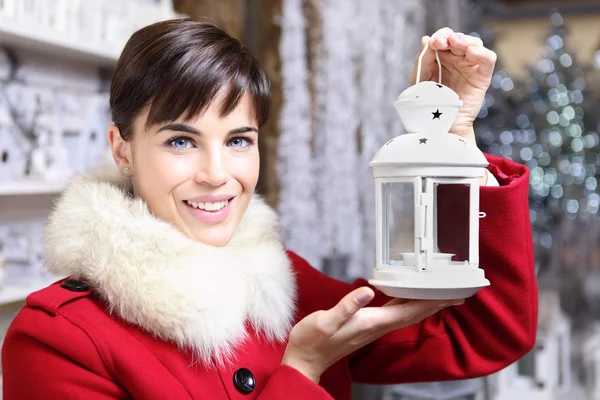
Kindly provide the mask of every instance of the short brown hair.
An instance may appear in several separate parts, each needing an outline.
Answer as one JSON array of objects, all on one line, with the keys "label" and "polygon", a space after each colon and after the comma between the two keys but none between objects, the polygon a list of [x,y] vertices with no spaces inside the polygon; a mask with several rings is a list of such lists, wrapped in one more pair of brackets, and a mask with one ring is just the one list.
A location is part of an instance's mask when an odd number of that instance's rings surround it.
[{"label": "short brown hair", "polygon": [[252,98],[256,121],[261,126],[268,118],[270,99],[270,83],[264,71],[256,60],[240,42],[214,23],[191,18],[181,18],[154,23],[135,32],[127,42],[117,63],[110,87],[110,105],[113,123],[119,128],[121,136],[128,141],[132,136],[132,125],[135,118],[144,107],[150,106],[145,128],[160,123],[176,120],[182,116],[186,119],[190,119],[206,110],[222,88],[227,89],[221,109],[221,115],[225,116],[233,110],[246,93]]}]

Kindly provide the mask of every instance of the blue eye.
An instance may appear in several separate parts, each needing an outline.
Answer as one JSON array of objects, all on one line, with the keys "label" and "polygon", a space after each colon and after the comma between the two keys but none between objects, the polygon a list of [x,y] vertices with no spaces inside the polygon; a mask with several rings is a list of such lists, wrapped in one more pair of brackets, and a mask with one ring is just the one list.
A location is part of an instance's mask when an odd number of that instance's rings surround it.
[{"label": "blue eye", "polygon": [[179,150],[183,150],[192,147],[192,143],[191,140],[185,137],[177,137],[170,139],[168,143],[175,149]]},{"label": "blue eye", "polygon": [[245,137],[235,137],[230,140],[229,143],[230,146],[236,148],[244,148],[252,144],[254,142],[250,139]]}]

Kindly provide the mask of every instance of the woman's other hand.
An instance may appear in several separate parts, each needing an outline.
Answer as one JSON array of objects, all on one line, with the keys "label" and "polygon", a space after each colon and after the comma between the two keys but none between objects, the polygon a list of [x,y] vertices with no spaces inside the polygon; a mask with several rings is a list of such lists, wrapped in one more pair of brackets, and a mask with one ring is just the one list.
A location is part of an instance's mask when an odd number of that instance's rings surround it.
[{"label": "woman's other hand", "polygon": [[418,322],[448,306],[462,304],[463,300],[451,300],[447,301],[433,300],[411,300],[395,299],[381,307],[370,307],[362,308],[374,298],[374,291],[367,287],[362,287],[346,295],[337,305],[330,309],[314,312],[303,319],[292,329],[282,363],[298,370],[310,379],[318,383],[321,375],[327,368],[340,359],[389,332]]},{"label": "woman's other hand", "polygon": [[[473,124],[482,106],[485,94],[490,84],[496,60],[496,54],[483,46],[482,40],[476,37],[456,32],[449,28],[441,28],[432,37],[426,36],[422,38],[422,46],[429,45],[422,61],[420,81],[438,81],[438,65],[434,54],[437,49],[442,67],[442,83],[455,91],[464,102],[450,131],[475,142],[475,138],[473,128]],[[416,76],[418,59],[417,55],[412,77],[413,85],[416,81]]]}]

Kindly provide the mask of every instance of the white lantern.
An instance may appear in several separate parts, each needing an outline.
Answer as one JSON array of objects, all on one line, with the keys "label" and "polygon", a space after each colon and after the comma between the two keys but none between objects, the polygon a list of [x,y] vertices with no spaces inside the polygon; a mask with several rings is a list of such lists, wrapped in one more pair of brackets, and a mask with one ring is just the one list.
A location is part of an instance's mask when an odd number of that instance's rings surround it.
[{"label": "white lantern", "polygon": [[[426,46],[419,58],[416,84],[405,90],[393,104],[408,132],[393,139],[381,148],[370,163],[376,184],[376,226],[377,232],[376,267],[369,282],[388,296],[415,299],[457,299],[469,297],[490,284],[479,265],[479,218],[486,216],[479,212],[479,180],[484,176],[487,160],[475,144],[456,135],[448,133],[462,104],[457,94],[449,88],[441,84],[441,64],[436,52],[439,71],[439,82],[419,82],[422,58],[427,48]],[[453,201],[458,204],[464,204],[462,223],[441,226],[437,223],[444,213],[447,220],[448,210],[439,209],[445,201]],[[465,247],[459,253],[441,250],[449,231],[457,243],[460,235]],[[459,218],[462,211],[457,209],[453,218]],[[466,231],[459,232],[461,225]],[[438,192],[446,190],[438,197]],[[439,236],[443,230],[445,237]],[[463,195],[464,199],[454,198]]]}]

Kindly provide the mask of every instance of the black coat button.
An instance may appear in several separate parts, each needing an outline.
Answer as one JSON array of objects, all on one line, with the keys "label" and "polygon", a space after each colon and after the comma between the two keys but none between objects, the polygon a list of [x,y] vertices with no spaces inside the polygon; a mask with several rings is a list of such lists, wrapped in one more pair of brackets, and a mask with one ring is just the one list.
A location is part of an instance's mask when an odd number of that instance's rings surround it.
[{"label": "black coat button", "polygon": [[255,378],[251,371],[245,368],[241,368],[234,372],[233,379],[234,385],[239,392],[243,394],[247,394],[251,393],[254,389],[256,383]]},{"label": "black coat button", "polygon": [[88,290],[89,289],[89,285],[87,283],[80,281],[72,279],[68,279],[64,281],[63,281],[61,285],[64,288],[71,291],[78,292],[84,292]]}]

